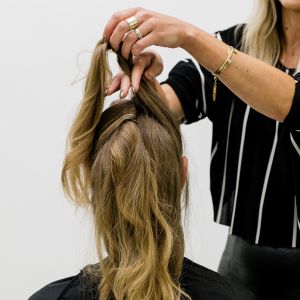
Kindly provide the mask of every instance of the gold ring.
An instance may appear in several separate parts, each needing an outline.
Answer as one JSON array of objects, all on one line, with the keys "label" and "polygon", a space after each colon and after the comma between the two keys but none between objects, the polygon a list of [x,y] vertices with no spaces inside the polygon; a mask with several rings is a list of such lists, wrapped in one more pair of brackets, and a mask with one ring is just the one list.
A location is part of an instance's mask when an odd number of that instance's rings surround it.
[{"label": "gold ring", "polygon": [[138,38],[138,39],[142,39],[143,37],[142,33],[141,32],[138,28],[135,28],[134,31]]},{"label": "gold ring", "polygon": [[133,17],[128,18],[125,20],[129,26],[129,29],[132,30],[138,27],[138,21],[136,17],[132,16]]}]

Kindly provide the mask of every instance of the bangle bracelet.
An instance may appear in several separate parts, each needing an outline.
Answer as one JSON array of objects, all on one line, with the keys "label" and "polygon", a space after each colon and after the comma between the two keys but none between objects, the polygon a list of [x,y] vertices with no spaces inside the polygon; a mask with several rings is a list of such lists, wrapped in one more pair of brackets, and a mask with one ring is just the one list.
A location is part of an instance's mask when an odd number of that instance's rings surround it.
[{"label": "bangle bracelet", "polygon": [[217,85],[217,79],[220,74],[223,73],[228,66],[229,65],[232,63],[232,58],[233,54],[237,54],[237,53],[236,49],[231,46],[230,47],[228,51],[228,55],[226,59],[222,65],[213,73],[212,74],[214,77],[213,94],[213,101],[217,100],[216,99]]}]

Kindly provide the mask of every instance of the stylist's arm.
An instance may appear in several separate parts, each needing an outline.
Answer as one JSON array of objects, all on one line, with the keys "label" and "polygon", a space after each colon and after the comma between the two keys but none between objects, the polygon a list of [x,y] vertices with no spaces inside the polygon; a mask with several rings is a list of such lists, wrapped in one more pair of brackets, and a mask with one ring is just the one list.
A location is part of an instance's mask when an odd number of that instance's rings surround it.
[{"label": "stylist's arm", "polygon": [[[132,8],[114,14],[110,19],[105,27],[104,34],[109,41],[114,50],[120,50],[124,57],[128,58],[130,52],[137,57],[141,56],[145,49],[152,45],[174,48],[181,47],[191,54],[201,65],[211,72],[215,72],[223,64],[228,54],[228,45],[218,40],[211,35],[191,24],[173,17],[150,11],[140,8]],[[295,92],[295,80],[290,76],[272,66],[238,51],[233,57],[232,62],[228,67],[218,78],[235,94],[254,109],[267,116],[276,120],[283,121],[289,112]],[[147,59],[147,66],[142,73],[157,76],[159,72],[157,62],[160,59],[158,55],[151,55],[146,53]],[[126,19],[131,17],[135,17],[138,22],[138,29],[141,35],[140,37],[132,30],[128,35],[129,27]],[[138,90],[138,81],[140,77],[133,74],[131,79],[133,88]],[[122,82],[121,89],[126,86],[126,82]],[[130,86],[130,80],[127,78],[127,86]],[[108,93],[112,91],[114,87],[109,87]],[[119,49],[122,40],[122,49]],[[173,102],[177,105],[181,105],[175,101]],[[172,91],[169,91],[174,98]]]}]

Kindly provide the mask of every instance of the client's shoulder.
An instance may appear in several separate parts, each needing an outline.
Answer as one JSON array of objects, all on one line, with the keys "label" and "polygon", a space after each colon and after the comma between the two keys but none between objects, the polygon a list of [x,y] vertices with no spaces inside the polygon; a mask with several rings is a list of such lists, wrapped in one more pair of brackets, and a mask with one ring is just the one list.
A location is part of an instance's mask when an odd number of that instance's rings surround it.
[{"label": "client's shoulder", "polygon": [[252,300],[256,299],[253,293],[233,282],[221,275],[184,257],[184,261],[181,279],[181,287],[190,295],[193,300],[201,299],[212,300]]},{"label": "client's shoulder", "polygon": [[[251,293],[238,286],[219,274],[202,266],[197,264],[186,258],[184,258],[183,268],[180,280],[181,287],[186,293],[190,295],[193,300],[203,299],[208,300],[253,300],[255,299]],[[38,291],[29,298],[29,300],[97,300],[99,295],[98,293],[99,275],[98,276],[99,265],[95,264],[96,265],[89,265],[82,269],[79,274],[50,283]]]},{"label": "client's shoulder", "polygon": [[79,274],[77,275],[61,279],[50,283],[43,287],[32,295],[29,299],[30,300],[54,300],[61,299],[61,296],[70,289],[74,287],[74,286],[78,280],[79,276]]},{"label": "client's shoulder", "polygon": [[97,269],[98,265],[88,265],[81,270],[77,275],[72,276],[55,281],[48,284],[33,294],[28,300],[83,300],[81,299],[90,300],[94,300],[98,299],[98,295],[97,290],[98,282],[93,276],[91,270]]}]

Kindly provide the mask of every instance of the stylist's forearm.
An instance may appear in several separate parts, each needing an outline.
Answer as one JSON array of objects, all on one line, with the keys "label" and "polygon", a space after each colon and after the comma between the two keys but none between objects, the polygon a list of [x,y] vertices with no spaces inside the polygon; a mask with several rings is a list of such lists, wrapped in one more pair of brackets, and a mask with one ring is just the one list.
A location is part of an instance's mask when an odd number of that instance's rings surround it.
[{"label": "stylist's forearm", "polygon": [[[254,109],[267,116],[276,120],[283,121],[290,109],[295,89],[295,82],[292,77],[277,69],[257,59],[238,51],[232,58],[232,62],[222,74],[217,78],[221,81],[240,98]],[[192,25],[188,25],[188,30],[185,30],[183,41],[183,48],[188,52],[204,67],[211,72],[215,72],[224,62],[228,54],[228,46],[211,35]]]}]

